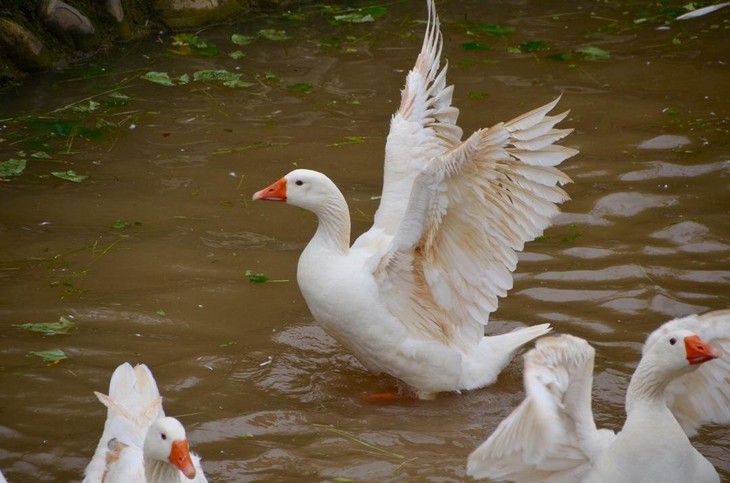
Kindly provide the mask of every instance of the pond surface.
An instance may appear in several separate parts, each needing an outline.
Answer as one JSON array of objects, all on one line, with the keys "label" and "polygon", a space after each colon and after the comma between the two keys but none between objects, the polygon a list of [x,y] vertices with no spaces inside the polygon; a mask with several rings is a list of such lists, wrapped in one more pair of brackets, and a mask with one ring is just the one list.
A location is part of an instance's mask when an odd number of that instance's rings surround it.
[{"label": "pond surface", "polygon": [[[367,373],[353,357],[315,325],[295,283],[297,257],[314,232],[316,219],[307,212],[282,205],[250,202],[252,194],[297,166],[324,171],[341,187],[351,208],[354,237],[369,228],[380,192],[384,140],[404,79],[420,48],[426,14],[425,1],[388,3],[386,14],[372,23],[330,23],[334,13],[310,6],[287,19],[263,19],[197,32],[200,38],[219,47],[218,56],[189,55],[166,34],[117,48],[91,68],[39,75],[18,90],[0,95],[0,160],[26,159],[25,172],[0,184],[0,467],[10,481],[79,481],[101,433],[106,412],[92,391],[106,392],[113,369],[124,361],[148,363],[158,380],[167,413],[180,417],[211,481],[365,481],[402,480],[456,481],[465,479],[465,458],[523,398],[519,356],[490,388],[462,394],[443,394],[434,401],[374,405],[362,400],[361,392],[393,388],[395,380]],[[623,397],[646,335],[669,318],[730,306],[730,79],[728,61],[730,9],[682,22],[669,21],[671,12],[606,2],[583,8],[556,1],[505,2],[473,0],[439,4],[450,76],[465,133],[511,118],[563,94],[559,108],[572,110],[562,125],[576,130],[564,143],[582,151],[563,166],[575,182],[566,188],[572,199],[543,238],[528,244],[515,273],[515,286],[491,318],[487,331],[499,334],[519,324],[553,323],[554,330],[584,337],[597,348],[594,408],[599,425],[617,430],[623,422]],[[730,479],[730,434],[725,427],[706,427],[692,443]],[[252,86],[230,88],[217,81],[193,81],[194,71],[225,68]],[[63,316],[77,325],[68,335],[47,335],[18,328],[19,324],[57,321]],[[243,47],[232,43],[231,34],[254,36],[264,29],[286,31],[287,40],[261,38]],[[54,365],[28,353],[61,348],[67,358]],[[162,86],[139,77],[151,71],[168,73],[174,86]],[[263,274],[278,283],[251,283],[245,272]],[[239,50],[246,55],[236,60],[227,54]]]}]

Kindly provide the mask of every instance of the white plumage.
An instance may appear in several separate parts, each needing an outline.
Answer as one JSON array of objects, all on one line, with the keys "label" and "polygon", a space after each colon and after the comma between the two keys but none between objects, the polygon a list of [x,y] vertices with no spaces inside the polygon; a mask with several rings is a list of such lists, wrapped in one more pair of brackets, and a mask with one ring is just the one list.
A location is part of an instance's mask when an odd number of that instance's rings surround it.
[{"label": "white plumage", "polygon": [[479,388],[493,382],[519,346],[549,331],[548,323],[493,337],[484,337],[484,328],[498,301],[512,286],[512,273],[525,243],[540,235],[558,210],[556,205],[569,198],[559,186],[571,180],[555,167],[578,151],[553,144],[572,131],[554,128],[568,113],[549,116],[559,99],[507,122],[477,131],[462,143],[462,131],[456,124],[459,110],[451,105],[453,86],[446,86],[446,67],[439,69],[442,39],[433,1],[428,0],[429,20],[422,49],[412,70],[408,73],[399,109],[392,118],[385,150],[383,192],[372,228],[350,245],[350,219],[347,204],[337,186],[324,174],[298,169],[254,195],[254,199],[281,201],[313,211],[319,218],[318,230],[298,260],[298,283],[315,319],[372,370],[390,374],[406,382],[424,398],[437,392]]},{"label": "white plumage", "polygon": [[124,363],[115,370],[110,381],[109,395],[94,392],[108,410],[103,432],[95,453],[85,471],[84,483],[176,483],[180,482],[199,483],[207,482],[197,455],[189,452],[185,431],[180,422],[174,418],[165,417],[157,384],[146,365],[140,364],[133,367],[128,363]]},{"label": "white plumage", "polygon": [[627,419],[620,433],[596,428],[591,409],[591,397],[594,350],[585,340],[568,335],[542,338],[525,356],[524,381],[527,397],[468,458],[467,472],[471,477],[515,482],[586,483],[609,482],[715,483],[720,481],[716,470],[691,444],[689,438],[702,423],[728,424],[730,416],[730,309],[681,318],[665,323],[649,336],[644,346],[642,358],[629,384],[626,400]]}]

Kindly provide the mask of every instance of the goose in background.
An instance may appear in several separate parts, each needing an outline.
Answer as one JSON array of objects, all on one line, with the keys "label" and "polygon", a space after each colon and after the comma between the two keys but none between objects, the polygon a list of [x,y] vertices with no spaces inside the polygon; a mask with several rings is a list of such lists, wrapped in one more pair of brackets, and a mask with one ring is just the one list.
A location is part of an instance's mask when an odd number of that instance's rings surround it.
[{"label": "goose in background", "polygon": [[108,396],[95,391],[98,399],[106,406],[108,410],[103,432],[94,455],[86,469],[83,483],[202,483],[207,482],[197,455],[189,452],[189,445],[184,428],[178,420],[164,415],[160,394],[155,379],[146,365],[138,364],[134,368],[128,363],[124,363],[115,370],[110,381]]},{"label": "goose in background", "polygon": [[650,334],[643,348],[642,357],[629,383],[626,398],[626,421],[618,434],[606,429],[597,429],[592,413],[591,399],[594,350],[585,340],[568,335],[541,338],[525,356],[524,379],[526,398],[468,458],[467,474],[475,478],[487,478],[497,481],[567,483],[609,483],[620,482],[643,483],[719,483],[720,479],[713,465],[691,445],[688,436],[695,435],[698,427],[705,423],[728,424],[730,416],[730,309],[675,319],[666,323]]}]

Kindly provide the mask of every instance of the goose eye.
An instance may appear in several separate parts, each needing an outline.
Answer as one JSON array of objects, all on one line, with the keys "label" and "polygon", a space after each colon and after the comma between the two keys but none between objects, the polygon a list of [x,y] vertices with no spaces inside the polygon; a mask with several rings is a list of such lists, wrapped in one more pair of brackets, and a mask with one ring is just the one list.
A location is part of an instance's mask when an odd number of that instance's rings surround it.
[{"label": "goose eye", "polygon": [[167,437],[165,433],[161,433],[161,437],[164,441],[165,439],[166,441]]},{"label": "goose eye", "polygon": [[304,184],[304,182],[300,180],[298,180],[294,183],[299,186],[300,186]]},{"label": "goose eye", "polygon": [[672,337],[669,341],[671,345],[675,345],[677,341],[676,338]]}]

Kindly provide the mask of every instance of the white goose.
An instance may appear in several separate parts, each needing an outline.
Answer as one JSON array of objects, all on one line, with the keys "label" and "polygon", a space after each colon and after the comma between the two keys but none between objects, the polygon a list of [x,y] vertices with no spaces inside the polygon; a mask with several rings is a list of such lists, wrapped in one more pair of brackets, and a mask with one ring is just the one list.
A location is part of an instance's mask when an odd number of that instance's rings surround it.
[{"label": "white goose", "polygon": [[550,330],[548,323],[496,336],[483,336],[489,314],[497,309],[497,297],[503,297],[512,286],[512,273],[525,242],[541,234],[557,210],[557,204],[569,198],[559,186],[571,180],[555,167],[578,151],[552,144],[573,131],[553,127],[568,114],[546,115],[559,100],[506,122],[476,132],[461,143],[462,130],[456,125],[459,110],[451,105],[453,86],[446,86],[446,66],[439,71],[442,37],[433,1],[428,1],[429,19],[422,48],[413,69],[408,73],[399,109],[392,118],[386,146],[382,197],[372,227],[349,247],[351,225],[347,203],[337,186],[323,174],[299,168],[253,196],[254,200],[280,201],[315,212],[319,222],[317,231],[301,255],[297,275],[299,286],[315,319],[370,370],[392,374],[412,387],[422,399],[439,392],[474,389],[492,383],[520,346]]},{"label": "white goose", "polygon": [[111,378],[108,395],[95,392],[96,396],[108,409],[104,430],[94,455],[86,469],[83,483],[170,483],[187,482],[200,483],[207,482],[197,455],[190,453],[185,431],[181,423],[174,418],[164,416],[158,387],[147,365],[140,364],[133,367],[128,363],[124,363],[115,370]]},{"label": "white goose", "polygon": [[501,481],[567,483],[661,482],[666,483],[719,483],[720,479],[712,464],[693,447],[688,439],[702,423],[727,424],[730,417],[730,309],[681,318],[665,323],[648,337],[643,349],[643,356],[631,379],[626,396],[626,421],[618,435],[607,429],[597,429],[592,415],[591,393],[594,350],[585,340],[568,335],[542,338],[525,356],[524,381],[527,397],[468,458],[467,472],[470,476]]}]

